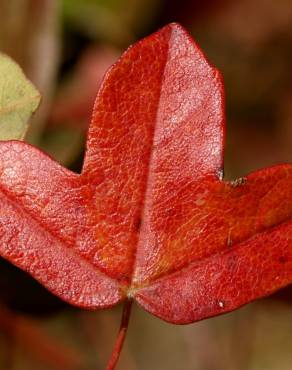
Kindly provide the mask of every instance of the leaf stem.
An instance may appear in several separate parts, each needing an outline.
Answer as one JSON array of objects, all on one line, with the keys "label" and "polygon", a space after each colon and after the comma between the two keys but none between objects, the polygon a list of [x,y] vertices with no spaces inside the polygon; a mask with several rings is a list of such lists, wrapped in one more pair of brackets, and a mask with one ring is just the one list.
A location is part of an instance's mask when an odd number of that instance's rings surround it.
[{"label": "leaf stem", "polygon": [[132,306],[132,299],[127,299],[124,304],[120,328],[119,331],[115,344],[114,348],[111,355],[110,359],[106,368],[106,370],[113,370],[115,369],[120,356],[120,355],[126,335],[128,327],[131,312]]}]

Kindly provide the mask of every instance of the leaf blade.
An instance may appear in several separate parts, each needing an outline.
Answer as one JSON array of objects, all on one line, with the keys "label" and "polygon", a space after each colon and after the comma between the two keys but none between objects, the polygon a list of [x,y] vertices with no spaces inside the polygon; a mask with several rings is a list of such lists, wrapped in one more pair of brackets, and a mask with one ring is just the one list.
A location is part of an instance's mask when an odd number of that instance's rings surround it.
[{"label": "leaf blade", "polygon": [[[96,218],[97,230],[109,244],[107,250],[100,245],[100,260],[108,259],[110,261],[106,267],[110,274],[123,275],[130,281],[136,257],[139,259],[139,250],[144,248],[140,241],[143,236],[143,225],[146,221],[148,189],[152,180],[151,172],[159,171],[162,175],[160,180],[173,187],[178,175],[186,178],[206,175],[215,176],[222,165],[222,141],[224,136],[223,95],[222,81],[217,71],[210,66],[185,30],[177,24],[170,24],[159,31],[130,47],[107,73],[96,100],[87,142],[87,149],[84,162],[83,174],[92,178],[100,178],[96,193],[97,203],[97,213],[101,216]],[[212,96],[208,93],[212,88]],[[157,160],[157,155],[163,158]],[[203,155],[196,156],[196,152]],[[189,135],[184,135],[185,130]],[[200,140],[203,135],[205,140]]]},{"label": "leaf blade", "polygon": [[143,288],[135,294],[135,298],[142,307],[151,313],[169,322],[179,324],[187,324],[234,310],[254,300],[271,294],[281,288],[291,284],[292,274],[292,255],[291,251],[292,241],[291,222],[262,233],[249,242],[242,242],[231,252],[226,250],[220,255],[212,256],[201,263],[193,264],[179,273],[170,275],[154,282],[149,287]]},{"label": "leaf blade", "polygon": [[[16,141],[0,142],[0,216],[0,252],[3,257],[29,273],[52,292],[72,304],[84,307],[108,307],[118,302],[123,297],[118,283],[96,268],[80,250],[89,250],[90,236],[82,237],[87,228],[86,209],[80,189],[79,176],[63,168],[40,151],[27,144]],[[48,178],[51,184],[48,188]]]},{"label": "leaf blade", "polygon": [[[239,181],[232,183],[222,181],[224,130],[224,102],[222,82],[217,70],[210,66],[197,46],[180,26],[171,24],[128,49],[107,74],[97,98],[89,133],[83,170],[80,175],[73,174],[28,145],[15,142],[0,142],[0,186],[13,200],[13,204],[7,205],[7,197],[0,195],[3,210],[9,209],[9,217],[2,217],[0,224],[1,255],[29,272],[57,295],[73,304],[94,308],[110,306],[126,298],[135,298],[147,310],[165,320],[176,323],[187,323],[234,309],[251,300],[270,293],[292,281],[291,264],[292,194],[292,165],[281,165],[256,172]],[[35,231],[35,219],[43,230]]]},{"label": "leaf blade", "polygon": [[0,140],[23,140],[27,131],[29,122],[28,122],[31,115],[37,109],[40,102],[40,94],[29,80],[24,75],[19,66],[10,58],[4,54],[0,53]]}]

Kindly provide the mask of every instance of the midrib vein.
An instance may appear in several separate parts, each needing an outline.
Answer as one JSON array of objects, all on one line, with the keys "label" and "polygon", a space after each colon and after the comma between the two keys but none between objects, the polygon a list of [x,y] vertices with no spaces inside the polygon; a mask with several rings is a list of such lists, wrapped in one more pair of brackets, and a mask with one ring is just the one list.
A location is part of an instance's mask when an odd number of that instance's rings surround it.
[{"label": "midrib vein", "polygon": [[23,213],[31,218],[34,222],[41,230],[50,235],[51,238],[56,240],[56,242],[62,245],[64,250],[68,255],[72,255],[87,267],[100,275],[102,275],[111,280],[116,282],[116,280],[107,275],[102,271],[92,264],[85,258],[69,245],[58,235],[51,230],[46,227],[43,223],[22,204],[19,204],[4,186],[0,182],[0,191],[4,196],[7,201],[13,206],[13,208],[17,210],[17,213]]},{"label": "midrib vein", "polygon": [[247,243],[254,238],[258,237],[265,233],[273,232],[277,228],[290,223],[292,226],[292,221],[291,216],[290,218],[275,224],[272,227],[266,228],[251,235],[244,240],[234,243],[231,247],[227,247],[215,253],[208,256],[193,260],[185,264],[179,268],[166,273],[161,275],[146,282],[145,281],[145,285],[141,284],[142,285],[133,289],[137,291],[150,287],[155,284],[159,282],[184,272],[187,270],[200,265],[204,263],[208,263],[209,260],[215,259],[225,254],[226,255],[235,251],[240,248],[243,244]]},{"label": "midrib vein", "polygon": [[130,291],[133,284],[133,280],[137,265],[137,254],[138,248],[141,242],[141,236],[143,235],[145,219],[145,213],[148,206],[147,201],[149,199],[151,199],[151,184],[153,164],[153,157],[154,153],[153,148],[153,144],[156,136],[157,128],[157,123],[160,110],[161,102],[161,98],[166,67],[168,63],[169,57],[169,47],[171,40],[172,34],[172,30],[169,35],[168,41],[167,50],[165,61],[163,68],[163,72],[161,78],[161,82],[160,86],[159,97],[156,110],[154,130],[153,129],[152,141],[150,147],[150,156],[146,178],[146,184],[143,202],[143,205],[141,209],[140,220],[141,218],[141,224],[139,232],[139,237],[138,237],[136,246],[135,253],[133,260],[132,268],[130,273],[131,281],[129,285],[128,290]]}]

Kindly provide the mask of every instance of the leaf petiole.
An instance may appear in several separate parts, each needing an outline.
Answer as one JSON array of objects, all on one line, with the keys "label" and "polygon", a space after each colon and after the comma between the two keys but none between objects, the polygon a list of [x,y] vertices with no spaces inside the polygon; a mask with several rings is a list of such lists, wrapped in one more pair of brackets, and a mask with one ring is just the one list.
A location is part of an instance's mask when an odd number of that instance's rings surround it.
[{"label": "leaf petiole", "polygon": [[132,307],[132,299],[127,299],[124,304],[120,328],[119,331],[115,344],[114,348],[111,355],[110,359],[106,368],[106,370],[113,370],[115,369],[120,356],[121,351],[123,346],[127,331]]}]

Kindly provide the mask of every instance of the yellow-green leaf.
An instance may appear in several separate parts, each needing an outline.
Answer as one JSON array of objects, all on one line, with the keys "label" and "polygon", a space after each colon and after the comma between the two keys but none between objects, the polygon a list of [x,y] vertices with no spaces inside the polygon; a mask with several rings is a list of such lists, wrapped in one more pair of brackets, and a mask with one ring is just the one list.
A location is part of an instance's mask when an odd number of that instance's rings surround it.
[{"label": "yellow-green leaf", "polygon": [[31,115],[38,107],[40,100],[40,94],[29,80],[25,76],[20,67],[10,58],[4,54],[0,53],[0,140],[21,140],[23,139],[28,128],[28,121]]}]

